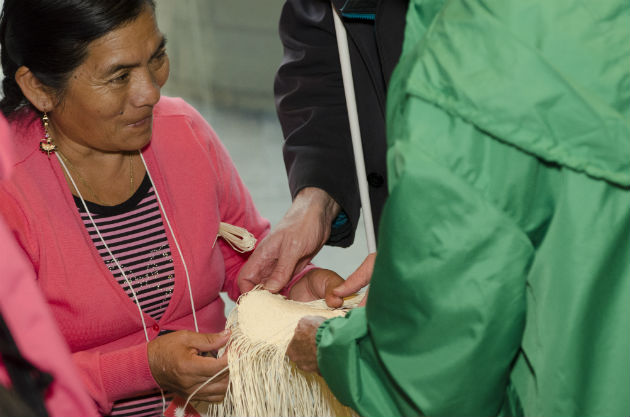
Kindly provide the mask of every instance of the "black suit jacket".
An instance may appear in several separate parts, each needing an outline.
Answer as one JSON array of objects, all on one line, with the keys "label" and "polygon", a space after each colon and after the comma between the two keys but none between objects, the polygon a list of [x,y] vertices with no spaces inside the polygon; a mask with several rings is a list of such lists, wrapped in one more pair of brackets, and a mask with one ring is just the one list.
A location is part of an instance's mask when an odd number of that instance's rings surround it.
[{"label": "black suit jacket", "polygon": [[[333,227],[328,244],[347,247],[353,242],[360,211],[360,202],[340,65],[330,2],[325,0],[288,0],[283,8],[280,20],[280,35],[284,48],[284,57],[275,79],[276,107],[285,138],[283,152],[291,192],[293,197],[303,188],[311,186],[325,189],[340,205],[350,221],[339,227]],[[334,0],[335,7],[342,16],[348,36],[361,134],[375,228],[377,232],[380,216],[387,194],[386,165],[385,109],[387,84],[401,53],[407,0],[359,1]]]}]

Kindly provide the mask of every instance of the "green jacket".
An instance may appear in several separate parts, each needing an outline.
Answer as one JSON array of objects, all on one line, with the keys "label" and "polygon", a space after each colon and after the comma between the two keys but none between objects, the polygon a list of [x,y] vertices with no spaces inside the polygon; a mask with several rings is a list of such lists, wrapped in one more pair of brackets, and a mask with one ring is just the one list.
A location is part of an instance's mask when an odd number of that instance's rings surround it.
[{"label": "green jacket", "polygon": [[388,169],[390,194],[381,222],[379,247],[367,307],[324,323],[317,333],[319,369],[338,398],[365,416],[410,416],[422,413],[433,416],[630,416],[630,60],[630,6],[626,0],[579,1],[575,0],[476,0],[462,1],[412,0],[409,8],[403,55],[391,81],[388,105]]}]

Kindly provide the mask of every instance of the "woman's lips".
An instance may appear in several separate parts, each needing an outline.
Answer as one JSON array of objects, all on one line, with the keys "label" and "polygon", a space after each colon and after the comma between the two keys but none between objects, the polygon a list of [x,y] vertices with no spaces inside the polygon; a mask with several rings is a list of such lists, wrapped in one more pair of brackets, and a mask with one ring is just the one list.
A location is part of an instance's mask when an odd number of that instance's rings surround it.
[{"label": "woman's lips", "polygon": [[130,127],[142,127],[149,123],[152,117],[150,114],[149,116],[148,116],[137,121],[128,125]]}]

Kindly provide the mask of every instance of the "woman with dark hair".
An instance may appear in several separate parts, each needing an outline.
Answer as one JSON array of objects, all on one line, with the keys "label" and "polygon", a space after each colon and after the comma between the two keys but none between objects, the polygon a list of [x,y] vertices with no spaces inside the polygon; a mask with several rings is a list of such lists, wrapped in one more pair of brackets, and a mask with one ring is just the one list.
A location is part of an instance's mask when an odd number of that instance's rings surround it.
[{"label": "woman with dark hair", "polygon": [[[226,343],[224,307],[218,293],[225,290],[233,300],[240,294],[236,278],[248,255],[236,252],[222,239],[216,239],[225,223],[242,227],[259,239],[265,236],[270,226],[256,210],[227,153],[206,121],[183,100],[160,97],[160,89],[168,78],[169,62],[165,49],[166,39],[157,27],[152,0],[5,0],[0,26],[4,97],[0,104],[15,134],[17,152],[13,161],[13,176],[0,184],[0,210],[31,263],[44,294],[78,365],[83,382],[104,415],[154,415],[163,412],[165,391],[185,396],[225,367],[228,360],[200,354],[215,351]],[[292,298],[303,300],[321,298],[329,288],[342,281],[337,275],[308,267],[298,272],[284,292]],[[226,374],[203,387],[195,398],[220,402],[228,385]]]}]

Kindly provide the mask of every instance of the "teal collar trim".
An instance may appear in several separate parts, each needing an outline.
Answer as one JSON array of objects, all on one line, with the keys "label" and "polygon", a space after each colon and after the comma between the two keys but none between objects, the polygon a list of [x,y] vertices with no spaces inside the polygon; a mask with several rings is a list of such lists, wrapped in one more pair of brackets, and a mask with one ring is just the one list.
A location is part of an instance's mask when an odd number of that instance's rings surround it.
[{"label": "teal collar trim", "polygon": [[369,13],[348,13],[342,12],[341,14],[344,18],[353,19],[376,20],[375,19],[375,14]]},{"label": "teal collar trim", "polygon": [[344,18],[354,19],[358,19],[375,20],[376,11],[378,6],[378,0],[346,0],[343,6],[340,10],[341,14]]}]

